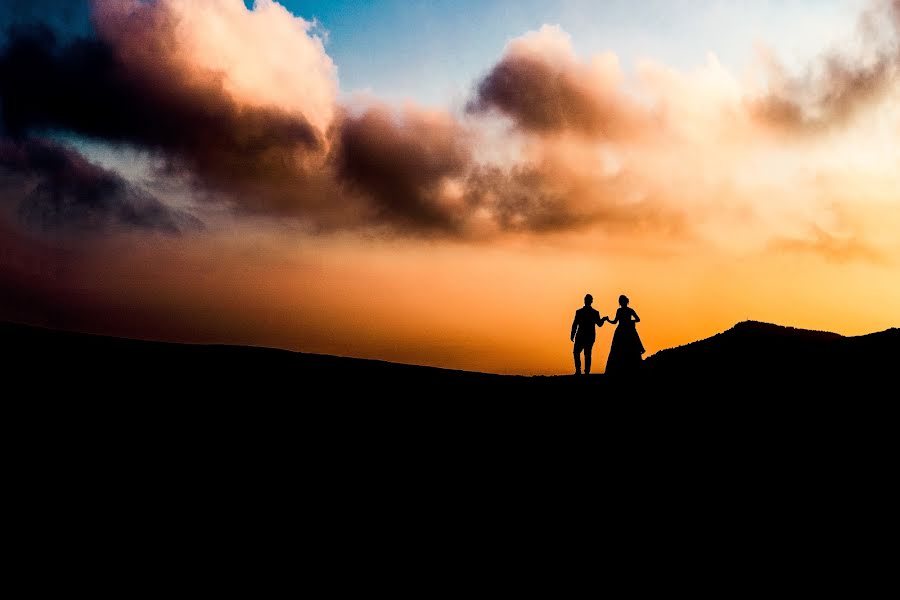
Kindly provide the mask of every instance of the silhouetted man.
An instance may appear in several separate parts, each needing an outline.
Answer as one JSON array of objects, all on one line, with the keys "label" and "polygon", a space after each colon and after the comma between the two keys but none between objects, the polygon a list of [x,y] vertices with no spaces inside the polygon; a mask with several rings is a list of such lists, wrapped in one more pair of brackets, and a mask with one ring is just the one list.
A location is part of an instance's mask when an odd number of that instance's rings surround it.
[{"label": "silhouetted man", "polygon": [[581,352],[584,352],[585,374],[590,374],[592,353],[592,347],[595,341],[595,326],[601,327],[608,317],[600,317],[599,312],[591,307],[593,299],[591,294],[587,294],[584,299],[584,306],[576,311],[571,330],[570,340],[574,342],[573,350],[576,375],[581,375]]}]

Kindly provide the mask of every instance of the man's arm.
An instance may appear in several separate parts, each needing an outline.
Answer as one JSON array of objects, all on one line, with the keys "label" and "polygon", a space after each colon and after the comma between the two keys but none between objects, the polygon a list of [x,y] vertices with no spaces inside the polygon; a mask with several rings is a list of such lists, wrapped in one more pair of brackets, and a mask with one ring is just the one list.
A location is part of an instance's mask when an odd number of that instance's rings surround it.
[{"label": "man's arm", "polygon": [[595,316],[595,323],[598,327],[602,327],[604,323],[604,320],[608,317],[601,317],[598,311]]},{"label": "man's arm", "polygon": [[577,329],[577,312],[572,322],[570,337],[570,341],[574,341]]}]

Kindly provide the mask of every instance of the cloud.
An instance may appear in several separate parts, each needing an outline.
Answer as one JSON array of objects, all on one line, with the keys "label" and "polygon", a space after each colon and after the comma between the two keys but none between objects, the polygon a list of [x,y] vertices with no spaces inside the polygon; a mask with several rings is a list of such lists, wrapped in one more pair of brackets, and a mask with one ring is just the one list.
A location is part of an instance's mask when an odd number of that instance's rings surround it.
[{"label": "cloud", "polygon": [[[792,76],[771,52],[761,51],[766,90],[760,94],[738,89],[737,81],[723,72],[713,56],[708,67],[690,77],[644,59],[637,66],[638,79],[627,86],[615,55],[607,52],[582,61],[575,53],[568,35],[557,26],[546,26],[510,41],[500,60],[481,78],[466,108],[469,114],[484,115],[495,113],[509,118],[520,131],[543,136],[569,133],[593,139],[625,143],[659,140],[700,128],[712,139],[722,134],[741,136],[748,122],[787,131],[815,131],[847,123],[868,106],[884,98],[900,77],[900,0],[875,0],[858,22],[859,51],[854,53],[845,46],[825,52],[799,75]],[[710,124],[721,128],[710,131]],[[691,85],[685,88],[678,80]]]},{"label": "cloud", "polygon": [[518,231],[549,231],[570,229],[585,225],[593,221],[589,214],[579,211],[573,204],[573,197],[565,192],[565,183],[554,181],[551,173],[534,165],[517,165],[508,170],[501,169],[495,166],[486,166],[473,171],[467,181],[467,200],[470,204],[481,208],[491,216],[501,230]]},{"label": "cloud", "polygon": [[304,177],[303,157],[322,151],[324,142],[318,132],[303,118],[275,108],[242,107],[223,91],[221,81],[214,76],[189,78],[161,54],[156,65],[123,64],[113,47],[102,41],[84,38],[63,46],[46,27],[17,31],[0,56],[0,107],[4,129],[11,135],[19,137],[49,130],[68,131],[113,143],[122,143],[159,152],[167,159],[171,172],[187,173],[202,185],[239,194],[242,208],[253,211],[290,212],[284,198],[241,193],[255,188],[259,180],[270,175],[275,179],[293,181]]},{"label": "cloud", "polygon": [[328,129],[335,109],[336,73],[318,38],[310,33],[311,25],[272,2],[261,0],[251,12],[238,0],[200,3],[163,2],[94,2],[94,19],[98,36],[63,43],[46,27],[22,27],[14,30],[0,56],[0,91],[3,128],[11,135],[20,137],[48,131],[66,131],[116,144],[128,144],[162,155],[169,174],[181,175],[245,211],[272,214],[299,214],[315,211],[326,184],[319,172],[325,160]]},{"label": "cloud", "polygon": [[203,2],[186,2],[179,0],[93,0],[93,18],[99,37],[113,48],[118,59],[129,72],[142,74],[146,77],[177,74],[179,86],[203,90],[214,85],[219,96],[225,96],[242,109],[255,108],[286,113],[310,124],[320,136],[327,131],[336,110],[335,103],[338,90],[336,69],[312,23],[292,14],[280,4],[271,0],[255,0],[252,10],[248,10],[242,0],[207,0]]},{"label": "cloud", "polygon": [[797,131],[818,131],[832,126],[845,124],[866,107],[883,98],[886,92],[895,84],[900,73],[900,0],[879,0],[859,18],[858,29],[863,49],[855,56],[844,50],[832,50],[823,54],[800,75],[791,77],[772,53],[763,51],[763,61],[768,73],[769,93],[747,100],[750,113],[761,123],[778,129]]},{"label": "cloud", "polygon": [[[477,133],[448,113],[409,105],[397,110],[375,101],[354,110],[336,104],[333,68],[308,22],[296,19],[274,2],[258,2],[250,12],[239,2],[179,3],[162,0],[155,2],[96,2],[94,18],[99,36],[62,43],[49,28],[18,28],[0,54],[0,116],[7,135],[20,140],[58,130],[150,151],[162,159],[164,176],[185,178],[203,192],[198,196],[227,202],[238,211],[296,218],[314,230],[373,229],[403,234],[471,237],[497,234],[504,231],[555,230],[601,222],[609,206],[590,206],[589,198],[606,203],[603,194],[580,191],[587,184],[571,179],[572,169],[553,170],[553,162],[525,159],[509,165],[487,165],[474,161]],[[273,37],[293,48],[303,67],[294,71],[270,56]],[[552,52],[563,33],[550,31],[511,47]],[[235,33],[237,54],[224,41],[222,31]],[[615,79],[613,63],[595,67]],[[248,67],[261,64],[260,74]]]},{"label": "cloud", "polygon": [[0,139],[0,173],[5,181],[0,200],[16,202],[18,216],[26,225],[40,230],[103,231],[117,228],[159,231],[173,233],[202,227],[200,221],[187,213],[169,208],[149,193],[128,182],[117,174],[89,162],[73,149],[43,140],[30,140],[19,143]]},{"label": "cloud", "polygon": [[495,226],[501,231],[549,233],[571,231],[597,227],[608,233],[635,233],[653,231],[659,234],[681,234],[685,226],[683,210],[669,206],[659,198],[654,185],[628,169],[606,174],[593,160],[571,161],[552,152],[540,158],[505,169],[490,165],[478,167],[471,173],[466,183],[467,200],[477,213],[489,214]]},{"label": "cloud", "polygon": [[583,143],[566,139],[540,142],[509,164],[480,161],[475,158],[479,132],[468,130],[448,114],[440,111],[427,111],[409,104],[400,112],[375,103],[357,114],[347,114],[340,120],[339,137],[334,144],[334,161],[337,177],[343,182],[345,195],[363,194],[366,222],[385,224],[406,234],[484,238],[508,232],[546,233],[600,226],[608,230],[636,230],[650,227],[673,232],[680,227],[679,211],[662,208],[645,192],[652,187],[635,172],[621,169],[610,171],[605,160],[585,151]]},{"label": "cloud", "polygon": [[338,177],[353,190],[363,194],[370,200],[371,217],[378,221],[398,221],[399,225],[414,229],[453,232],[458,230],[466,218],[466,206],[454,201],[444,184],[464,175],[471,167],[472,156],[467,134],[450,115],[437,111],[428,112],[411,106],[398,113],[383,105],[374,105],[355,117],[348,114],[341,123],[335,160]]},{"label": "cloud", "polygon": [[[683,230],[686,213],[725,180],[760,140],[758,120],[770,123],[808,120],[810,107],[782,94],[746,102],[741,84],[711,56],[705,66],[687,73],[643,60],[637,67],[634,80],[626,82],[615,55],[607,52],[582,61],[574,52],[570,38],[559,27],[547,26],[511,41],[498,61],[477,83],[465,116],[408,105],[398,109],[373,100],[362,106],[342,105],[338,98],[337,70],[325,50],[316,24],[294,16],[276,1],[258,0],[250,11],[241,0],[179,1],[94,0],[94,35],[64,42],[45,26],[17,26],[0,51],[0,132],[18,145],[59,133],[135,148],[157,168],[156,175],[189,183],[197,199],[224,204],[240,215],[249,213],[292,220],[315,232],[350,230],[406,235],[484,238],[509,232],[552,232],[592,227],[606,231]],[[863,82],[884,80],[874,61],[853,70],[847,62],[825,62],[830,79],[847,82],[822,95],[818,114],[850,114]],[[28,213],[46,222],[50,208]],[[496,128],[498,113],[514,126]],[[771,89],[793,88],[774,78]],[[33,207],[53,205],[34,199]]]},{"label": "cloud", "polygon": [[525,131],[544,134],[566,131],[608,139],[620,139],[632,136],[649,126],[651,117],[647,109],[621,90],[622,75],[616,56],[610,53],[596,56],[588,63],[580,61],[573,50],[569,36],[557,26],[544,25],[541,29],[518,38],[509,43],[502,58],[478,83],[475,98],[466,105],[469,113],[480,114],[496,111],[512,119],[516,126]]},{"label": "cloud", "polygon": [[783,237],[773,240],[769,245],[769,249],[776,252],[786,252],[811,254],[819,256],[830,262],[841,263],[860,261],[881,265],[887,262],[886,258],[882,252],[866,242],[857,235],[836,235],[816,226],[811,226],[808,237],[801,238],[791,237]]}]

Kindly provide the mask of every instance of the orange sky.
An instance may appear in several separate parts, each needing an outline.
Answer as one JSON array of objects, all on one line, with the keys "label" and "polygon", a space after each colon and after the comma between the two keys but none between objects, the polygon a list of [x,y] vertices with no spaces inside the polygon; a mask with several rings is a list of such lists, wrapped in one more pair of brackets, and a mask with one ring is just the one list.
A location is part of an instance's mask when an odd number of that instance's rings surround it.
[{"label": "orange sky", "polygon": [[[579,57],[566,31],[550,24],[510,41],[463,103],[455,108],[388,105],[364,94],[340,101],[337,70],[310,26],[269,1],[249,21],[244,6],[221,1],[203,6],[165,1],[152,5],[98,2],[97,29],[134,78],[172,86],[175,118],[209,110],[235,131],[174,140],[124,128],[122,145],[75,121],[67,141],[95,163],[154,193],[166,207],[194,214],[205,226],[176,235],[120,227],[98,238],[28,232],[3,254],[13,281],[36,280],[47,275],[10,256],[51,253],[61,268],[36,293],[59,308],[35,312],[30,320],[108,333],[184,341],[237,343],[498,373],[559,374],[573,371],[568,327],[586,292],[602,314],[613,314],[623,292],[642,319],[638,329],[649,354],[715,334],[747,319],[855,335],[900,326],[900,115],[899,3],[876,3],[880,31],[860,45],[828,46],[807,70],[789,71],[765,48],[749,49],[747,70],[731,72],[711,52],[704,64],[682,71],[650,57],[625,70],[614,52]],[[594,371],[603,370],[614,326],[599,330]],[[287,126],[298,133],[258,150],[247,138],[280,134]],[[163,60],[145,54],[159,39],[173,40]],[[0,157],[17,168],[28,162],[10,145]],[[290,47],[297,61],[286,63],[281,47]]]},{"label": "orange sky", "polygon": [[[691,240],[672,240],[663,244],[609,239],[593,234],[561,241],[511,240],[503,244],[308,238],[301,241],[289,233],[259,235],[249,231],[230,240],[217,234],[191,241],[159,239],[135,249],[132,241],[106,242],[105,254],[121,255],[76,272],[80,293],[114,303],[136,317],[91,325],[109,333],[154,337],[154,324],[166,322],[163,338],[185,341],[239,343],[500,373],[557,374],[571,371],[570,323],[585,293],[591,292],[601,314],[614,314],[618,295],[625,292],[643,321],[637,326],[649,353],[712,335],[742,320],[750,319],[856,335],[896,326],[900,293],[896,263],[826,257],[819,253],[760,249],[739,254],[722,252],[709,245]],[[603,367],[614,327],[607,325],[599,330],[594,362]]]}]

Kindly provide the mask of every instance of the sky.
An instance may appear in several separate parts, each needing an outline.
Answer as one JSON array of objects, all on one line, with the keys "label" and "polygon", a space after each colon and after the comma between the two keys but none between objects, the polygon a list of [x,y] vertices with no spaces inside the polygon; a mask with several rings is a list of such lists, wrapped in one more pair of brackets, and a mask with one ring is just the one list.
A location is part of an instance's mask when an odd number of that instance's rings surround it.
[{"label": "sky", "polygon": [[[900,0],[565,2],[331,2],[212,0],[42,0],[0,4],[0,318],[104,334],[188,342],[237,343],[499,373],[556,374],[572,372],[570,323],[586,292],[602,314],[615,314],[619,294],[629,295],[648,354],[713,335],[747,319],[855,335],[882,330],[900,323],[900,109]],[[599,329],[593,363],[602,371],[614,326]]]}]

